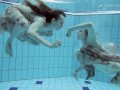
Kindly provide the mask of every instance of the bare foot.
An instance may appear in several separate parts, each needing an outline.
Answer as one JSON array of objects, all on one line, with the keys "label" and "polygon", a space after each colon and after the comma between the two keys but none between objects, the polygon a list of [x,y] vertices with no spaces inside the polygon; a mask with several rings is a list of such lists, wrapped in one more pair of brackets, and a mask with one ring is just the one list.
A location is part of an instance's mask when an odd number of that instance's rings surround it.
[{"label": "bare foot", "polygon": [[77,73],[75,72],[73,72],[73,77],[78,81]]},{"label": "bare foot", "polygon": [[13,54],[12,53],[12,44],[11,43],[7,43],[5,49],[5,51],[11,58]]}]

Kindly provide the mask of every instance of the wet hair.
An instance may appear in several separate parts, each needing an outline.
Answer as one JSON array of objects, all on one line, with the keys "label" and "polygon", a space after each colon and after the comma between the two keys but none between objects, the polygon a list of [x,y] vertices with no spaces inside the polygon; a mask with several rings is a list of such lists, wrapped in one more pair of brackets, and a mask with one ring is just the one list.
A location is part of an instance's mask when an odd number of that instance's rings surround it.
[{"label": "wet hair", "polygon": [[66,17],[65,13],[61,10],[53,9],[49,7],[41,1],[39,0],[34,0],[38,2],[37,3],[40,5],[38,6],[34,5],[28,0],[24,0],[26,5],[30,7],[35,13],[41,16],[44,16],[46,18],[46,22],[49,23],[50,23],[53,18],[55,18],[55,20],[58,20],[61,14],[62,15],[65,17]]},{"label": "wet hair", "polygon": [[85,36],[88,37],[88,30],[86,28],[85,32]]}]

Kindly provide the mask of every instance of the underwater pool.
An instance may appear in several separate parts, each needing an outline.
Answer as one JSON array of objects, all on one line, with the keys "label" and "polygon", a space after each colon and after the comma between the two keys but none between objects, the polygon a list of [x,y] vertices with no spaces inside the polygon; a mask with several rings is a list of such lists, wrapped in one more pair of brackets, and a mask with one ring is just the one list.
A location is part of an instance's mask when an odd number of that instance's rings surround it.
[{"label": "underwater pool", "polygon": [[[120,86],[120,75],[118,75],[118,79],[119,83],[111,83],[112,78],[117,72],[112,73],[111,75],[101,71],[105,68],[103,68],[99,67],[99,69],[95,69],[95,76],[87,80],[86,79],[87,73],[83,68],[78,74],[78,80],[77,80],[73,77],[73,73],[76,68],[79,67],[80,64],[76,57],[76,51],[79,50],[82,45],[81,41],[77,39],[77,35],[76,31],[72,33],[71,37],[66,37],[66,33],[69,27],[84,23],[90,22],[94,25],[95,31],[95,33],[101,42],[101,44],[112,43],[113,43],[118,46],[116,51],[119,55],[120,49],[120,0],[105,0],[107,1],[101,0],[41,0],[43,1],[49,6],[53,8],[61,9],[65,11],[66,15],[65,21],[63,27],[59,30],[54,32],[52,36],[48,37],[42,36],[51,43],[57,41],[55,40],[60,40],[62,41],[62,45],[60,47],[56,48],[49,48],[45,46],[42,44],[40,44],[36,46],[26,42],[21,42],[20,40],[16,39],[14,40],[12,44],[13,50],[13,56],[9,58],[9,55],[5,53],[5,48],[7,40],[9,36],[9,33],[0,34],[0,90],[119,90]],[[24,1],[22,0],[0,0],[0,14],[6,10],[11,4],[16,3],[20,3]],[[30,0],[33,2],[34,4],[34,0]]]}]

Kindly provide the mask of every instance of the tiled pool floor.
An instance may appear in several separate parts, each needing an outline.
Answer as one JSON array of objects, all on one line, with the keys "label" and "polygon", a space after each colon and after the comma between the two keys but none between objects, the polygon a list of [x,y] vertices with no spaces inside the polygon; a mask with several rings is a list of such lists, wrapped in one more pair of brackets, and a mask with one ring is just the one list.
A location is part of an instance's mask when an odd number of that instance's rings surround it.
[{"label": "tiled pool floor", "polygon": [[0,83],[0,90],[120,90],[120,85],[110,84],[96,81],[88,80],[87,81],[83,79],[80,78],[79,81],[76,81],[74,78],[70,77],[63,77],[59,78],[51,78],[41,79],[25,80],[16,81],[6,82]]}]

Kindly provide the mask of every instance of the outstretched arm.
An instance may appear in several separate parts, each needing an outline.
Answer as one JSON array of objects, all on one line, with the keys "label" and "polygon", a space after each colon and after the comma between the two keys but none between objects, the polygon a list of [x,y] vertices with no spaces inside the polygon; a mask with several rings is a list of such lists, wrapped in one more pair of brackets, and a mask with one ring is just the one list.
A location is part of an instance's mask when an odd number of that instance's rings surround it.
[{"label": "outstretched arm", "polygon": [[88,30],[89,33],[95,33],[95,31],[92,23],[82,23],[84,24],[80,24],[73,26],[69,28],[68,29],[66,34],[67,36],[71,36],[71,34],[73,31],[80,30],[78,31],[83,30]]},{"label": "outstretched arm", "polygon": [[77,76],[80,71],[80,70],[84,69],[84,68],[86,64],[86,58],[85,54],[83,54],[79,51],[77,51],[76,54],[78,60],[80,64],[80,66],[75,69],[73,73],[73,77],[77,80],[78,80],[78,77]]},{"label": "outstretched arm", "polygon": [[69,28],[66,35],[68,36],[68,37],[72,35],[70,34],[74,31],[79,30],[80,31],[87,30],[88,34],[87,39],[87,44],[97,48],[101,50],[103,50],[103,48],[99,40],[97,39],[96,34],[94,27],[95,26],[91,23],[82,23],[84,24],[79,24],[75,26]]},{"label": "outstretched arm", "polygon": [[40,36],[38,32],[37,31],[43,28],[44,28],[45,19],[41,17],[41,18],[38,19],[40,20],[36,20],[33,24],[32,23],[27,32],[27,34],[28,36],[39,43],[41,43],[46,46],[51,48],[55,48],[60,46],[61,45],[61,41],[56,41],[55,43],[51,43],[46,40]]}]

